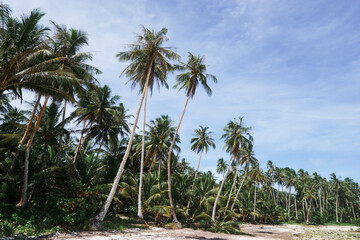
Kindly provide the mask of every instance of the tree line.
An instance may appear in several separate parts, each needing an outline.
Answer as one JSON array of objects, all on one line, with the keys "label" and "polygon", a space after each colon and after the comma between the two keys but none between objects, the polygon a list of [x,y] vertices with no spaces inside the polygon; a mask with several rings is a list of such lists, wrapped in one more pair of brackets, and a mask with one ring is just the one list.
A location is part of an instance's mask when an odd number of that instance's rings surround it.
[{"label": "tree line", "polygon": [[[80,51],[88,42],[87,32],[51,22],[50,27],[39,24],[44,14],[39,8],[20,18],[13,17],[10,6],[1,3],[0,14],[0,188],[1,210],[0,221],[16,227],[21,224],[14,218],[14,214],[40,208],[44,213],[35,213],[50,220],[50,224],[98,229],[102,229],[105,216],[120,213],[161,224],[172,220],[175,224],[206,228],[216,231],[237,232],[236,223],[240,221],[269,223],[291,221],[310,223],[341,222],[356,222],[360,213],[360,189],[358,183],[348,178],[342,180],[333,173],[328,180],[315,173],[311,174],[302,169],[278,168],[269,160],[265,171],[261,168],[253,150],[254,142],[250,127],[245,126],[242,116],[230,121],[224,126],[222,138],[225,143],[225,150],[229,155],[229,163],[222,158],[218,160],[217,171],[224,178],[217,183],[212,172],[200,172],[202,156],[216,146],[211,132],[207,126],[201,126],[194,130],[193,139],[184,139],[191,142],[191,150],[199,154],[197,169],[190,167],[180,154],[180,137],[178,133],[187,106],[201,84],[208,96],[212,94],[211,83],[217,83],[217,77],[208,73],[203,55],[188,54],[187,62],[181,62],[180,57],[172,48],[164,46],[168,40],[166,27],[157,32],[143,26],[134,43],[128,45],[128,50],[115,54],[119,61],[130,63],[122,72],[133,88],[138,88],[140,97],[139,104],[135,115],[130,115],[118,95],[113,96],[108,85],[101,86],[96,77],[101,71],[89,63],[92,59],[91,53]],[[166,114],[146,122],[146,103],[155,86],[168,88],[167,75],[172,72],[177,72],[175,87],[186,94],[185,104],[177,124]],[[33,92],[36,96],[33,102],[23,102],[23,90]],[[19,109],[11,104],[13,99],[20,99],[25,108]],[[137,133],[138,121],[143,110],[143,121]],[[74,112],[66,112],[69,105],[74,106]]]}]

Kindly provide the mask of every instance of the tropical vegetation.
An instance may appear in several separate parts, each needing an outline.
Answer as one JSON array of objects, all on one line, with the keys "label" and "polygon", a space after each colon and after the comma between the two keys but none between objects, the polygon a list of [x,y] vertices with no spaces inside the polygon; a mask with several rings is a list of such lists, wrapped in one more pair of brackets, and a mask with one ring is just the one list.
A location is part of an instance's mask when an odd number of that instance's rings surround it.
[{"label": "tropical vegetation", "polygon": [[[218,79],[209,73],[203,56],[189,53],[187,63],[179,62],[180,57],[173,48],[162,46],[168,42],[166,27],[157,32],[142,26],[142,33],[138,35],[135,43],[129,45],[129,50],[120,52],[116,55],[119,60],[130,62],[121,74],[141,93],[136,115],[131,115],[119,96],[113,95],[109,86],[100,84],[96,77],[102,72],[91,65],[92,55],[80,50],[88,43],[87,33],[81,30],[69,29],[52,21],[49,27],[39,24],[44,14],[37,9],[19,19],[13,16],[9,5],[0,4],[0,224],[0,237],[21,234],[27,236],[62,230],[83,229],[106,229],[128,224],[120,215],[159,225],[166,225],[172,222],[190,227],[230,233],[239,233],[239,222],[266,223],[278,223],[290,221],[309,224],[340,223],[360,224],[360,185],[347,177],[343,179],[334,173],[328,179],[315,173],[278,166],[271,161],[262,167],[254,151],[255,142],[251,134],[251,127],[245,125],[244,119],[238,116],[224,125],[222,139],[224,143],[224,157],[219,159],[215,173],[201,171],[201,165],[216,146],[211,129],[205,125],[195,128],[192,139],[182,139],[178,133],[188,103],[195,95],[198,85],[202,85],[209,97]],[[174,87],[185,91],[187,99],[178,123],[168,115],[161,115],[147,122],[145,117],[148,91],[152,92],[154,85],[168,88],[167,75],[172,72],[177,73]],[[198,166],[194,169],[181,155],[180,142],[191,142],[191,150],[198,154]],[[23,92],[32,92],[35,96],[35,101],[24,101],[20,108],[14,106],[14,100],[25,98]],[[141,109],[144,113],[142,128],[136,130]],[[69,104],[73,104],[73,111],[67,110]],[[216,178],[216,173],[222,176],[221,182]]]}]

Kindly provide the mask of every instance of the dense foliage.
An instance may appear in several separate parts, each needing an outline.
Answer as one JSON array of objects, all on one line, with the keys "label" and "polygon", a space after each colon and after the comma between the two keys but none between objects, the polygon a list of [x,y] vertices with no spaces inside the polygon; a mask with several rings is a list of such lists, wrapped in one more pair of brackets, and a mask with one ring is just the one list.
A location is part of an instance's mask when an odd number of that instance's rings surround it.
[{"label": "dense foliage", "polygon": [[[40,10],[35,10],[19,19],[13,17],[9,6],[0,4],[0,219],[0,235],[22,234],[31,235],[60,230],[89,228],[91,219],[102,209],[112,187],[116,189],[108,207],[108,217],[104,227],[114,223],[123,224],[117,214],[134,217],[138,216],[146,221],[161,225],[169,223],[173,219],[191,227],[231,233],[238,233],[237,222],[277,223],[290,221],[318,224],[333,222],[360,223],[360,185],[347,177],[343,181],[333,173],[328,179],[302,169],[298,170],[277,167],[270,161],[262,169],[253,151],[254,140],[251,135],[251,128],[244,126],[243,118],[235,119],[224,126],[225,149],[229,156],[229,165],[223,158],[218,160],[217,172],[223,175],[223,181],[217,182],[212,172],[201,172],[200,160],[206,161],[206,155],[216,145],[207,126],[194,129],[193,139],[180,139],[184,141],[191,141],[191,149],[200,155],[196,171],[180,155],[180,141],[175,124],[166,114],[147,122],[142,136],[129,129],[134,118],[138,117],[141,105],[136,116],[129,115],[119,96],[112,96],[110,87],[99,85],[95,77],[100,71],[88,63],[91,59],[91,54],[80,52],[82,46],[89,43],[85,32],[52,23],[53,30],[38,23],[43,15]],[[209,79],[217,81],[214,76],[206,73],[206,67],[201,56],[195,56],[190,53],[188,62],[172,65],[166,60],[177,60],[178,56],[173,52],[157,45],[167,40],[165,27],[158,33],[145,28],[131,52],[119,52],[118,57],[123,61],[133,61],[124,71],[134,87],[139,86],[146,99],[147,88],[152,89],[154,82],[167,87],[166,72],[175,70],[184,71],[177,76],[176,86],[186,91],[187,101],[195,95],[196,86],[200,83],[210,95]],[[35,102],[25,102],[20,110],[12,105],[12,100],[22,98],[24,89],[34,92],[36,96]],[[74,104],[75,112],[66,113],[67,104]],[[112,184],[116,176],[120,176],[119,184]],[[124,170],[118,170],[123,162]],[[140,182],[140,168],[142,164],[142,173]],[[128,156],[124,157],[128,145]]]}]

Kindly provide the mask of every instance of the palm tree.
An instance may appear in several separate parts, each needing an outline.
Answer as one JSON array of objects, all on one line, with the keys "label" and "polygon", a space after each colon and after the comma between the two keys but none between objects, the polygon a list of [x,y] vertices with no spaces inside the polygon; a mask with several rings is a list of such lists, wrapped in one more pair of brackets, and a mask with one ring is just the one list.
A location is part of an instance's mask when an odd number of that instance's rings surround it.
[{"label": "palm tree", "polygon": [[221,174],[225,173],[225,172],[227,168],[227,166],[223,158],[219,158],[221,159],[218,159],[217,164],[217,168],[216,172],[219,174]]},{"label": "palm tree", "polygon": [[[208,128],[209,127],[204,127],[200,126],[198,130],[197,128],[194,135],[195,137],[191,139],[191,150],[195,151],[196,153],[200,153],[198,164],[191,189],[193,190],[199,169],[201,157],[204,149],[206,154],[208,150],[210,146],[211,147],[215,150],[215,145],[214,140],[211,136],[212,132],[211,131],[207,132]],[[190,198],[187,205],[186,214],[188,214],[189,208],[191,199]]]},{"label": "palm tree", "polygon": [[335,173],[331,173],[333,174],[330,174],[330,178],[332,182],[332,188],[334,188],[336,193],[336,201],[335,205],[336,209],[336,221],[338,224],[339,220],[338,215],[339,197],[339,190],[341,186],[341,182],[339,178],[337,177]]},{"label": "palm tree", "polygon": [[254,221],[256,221],[256,201],[257,185],[258,183],[262,183],[264,177],[259,165],[258,163],[252,170],[250,174],[250,178],[253,182],[254,180]]},{"label": "palm tree", "polygon": [[231,210],[233,210],[239,194],[241,190],[243,185],[246,178],[247,173],[249,168],[249,166],[256,166],[258,163],[258,159],[254,157],[255,153],[253,151],[253,146],[251,143],[244,148],[244,153],[240,163],[241,165],[245,164],[245,168],[243,177],[240,185],[238,190],[237,191],[235,198],[231,207]]},{"label": "palm tree", "polygon": [[[73,29],[67,29],[66,26],[57,24],[52,22],[55,28],[55,36],[50,39],[52,48],[55,56],[54,60],[61,62],[61,68],[65,71],[70,71],[76,75],[80,79],[84,80],[86,84],[92,84],[98,81],[93,77],[93,74],[99,74],[102,72],[100,70],[86,63],[87,60],[92,60],[92,54],[87,52],[80,52],[80,50],[84,45],[88,45],[88,40],[87,33],[81,30]],[[83,91],[82,85],[69,85],[67,91],[74,95],[76,92]],[[65,116],[67,103],[67,99],[65,99],[64,103],[62,119],[64,120]],[[61,149],[62,139],[62,135],[60,135],[59,145],[59,149]]]},{"label": "palm tree", "polygon": [[172,149],[175,143],[176,137],[182,121],[188,103],[190,99],[194,97],[198,85],[201,84],[204,88],[209,97],[212,93],[212,89],[208,86],[208,79],[213,80],[216,84],[217,80],[216,77],[210,74],[206,74],[206,66],[204,63],[204,57],[199,56],[195,56],[189,52],[188,63],[181,63],[181,65],[176,65],[176,69],[181,71],[185,71],[185,73],[179,74],[176,78],[177,82],[174,87],[175,88],[179,87],[179,90],[184,89],[187,96],[187,99],[181,116],[174,136],[168,154],[167,158],[168,170],[168,190],[170,205],[172,209],[173,220],[175,223],[179,223],[177,219],[173,202],[171,194],[171,185],[170,160],[172,152]]},{"label": "palm tree", "polygon": [[[148,175],[150,174],[153,164],[159,159],[158,170],[158,175],[159,181],[161,174],[161,163],[163,159],[166,159],[166,155],[168,151],[171,144],[171,141],[175,133],[176,128],[172,126],[173,122],[168,115],[161,115],[161,117],[155,119],[150,121],[149,127],[149,131],[147,133],[147,151],[148,153],[146,159],[150,158],[152,155],[152,161],[149,168]],[[175,151],[180,152],[180,147],[176,144],[174,146]],[[176,143],[180,143],[180,139],[177,135]]]},{"label": "palm tree", "polygon": [[241,116],[238,123],[236,119],[234,121],[230,121],[224,128],[225,133],[220,137],[225,140],[225,144],[224,148],[226,148],[226,152],[230,153],[232,157],[229,165],[225,174],[217,195],[214,205],[212,213],[212,220],[215,222],[216,207],[225,181],[228,173],[232,164],[235,159],[238,160],[241,156],[242,147],[248,144],[252,144],[252,136],[247,132],[252,129],[248,127],[244,127],[242,121]]},{"label": "palm tree", "polygon": [[[126,151],[111,189],[106,201],[101,210],[91,221],[91,227],[94,229],[101,229],[103,220],[112,201],[128,157],[129,155],[142,104],[147,93],[148,88],[150,88],[151,92],[156,81],[158,85],[161,85],[167,86],[166,79],[167,73],[172,70],[172,67],[168,60],[176,60],[180,57],[168,47],[164,47],[161,45],[169,39],[166,37],[167,29],[163,28],[158,32],[152,31],[142,26],[143,35],[137,35],[137,43],[128,46],[132,49],[129,51],[121,52],[116,55],[120,61],[132,61],[128,67],[123,72],[129,77],[133,87],[140,85],[140,88],[139,92],[142,92],[138,108]],[[141,206],[141,195],[140,198],[138,211],[140,219],[142,215]]]}]

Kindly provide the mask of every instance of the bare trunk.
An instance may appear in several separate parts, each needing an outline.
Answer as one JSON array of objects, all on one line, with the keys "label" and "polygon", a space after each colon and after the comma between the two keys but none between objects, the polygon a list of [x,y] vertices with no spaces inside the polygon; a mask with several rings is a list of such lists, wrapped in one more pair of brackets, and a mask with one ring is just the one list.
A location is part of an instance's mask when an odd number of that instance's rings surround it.
[{"label": "bare trunk", "polygon": [[[73,165],[76,167],[78,156],[80,150],[83,146],[93,125],[94,121],[93,119],[92,122],[91,122],[89,127],[84,137],[83,136],[83,140],[81,142],[82,135],[79,141],[78,147],[77,147],[73,162]],[[84,121],[84,125],[85,127],[85,123]]]},{"label": "bare trunk", "polygon": [[[65,118],[66,111],[67,101],[66,99],[64,102],[64,105],[62,117],[62,122],[64,122]],[[61,150],[62,146],[62,144],[63,132],[62,132],[59,139],[59,148],[58,146],[59,151]]]},{"label": "bare trunk", "polygon": [[297,205],[297,201],[296,196],[297,196],[295,193],[294,198],[294,203],[295,209],[296,219],[298,219]]},{"label": "bare trunk", "polygon": [[254,187],[254,221],[256,221],[256,193],[257,187],[256,186],[256,182],[255,180]]},{"label": "bare trunk", "polygon": [[188,103],[190,99],[191,94],[189,94],[189,95],[186,102],[180,119],[170,147],[167,158],[167,162],[168,170],[167,168],[168,176],[168,192],[170,205],[172,210],[173,220],[173,221],[179,225],[180,224],[176,216],[175,210],[171,194],[171,171],[170,167],[171,165],[170,163],[171,159],[171,155],[173,147],[174,146],[177,135],[179,129]]},{"label": "bare trunk", "polygon": [[22,191],[20,202],[16,205],[19,207],[23,207],[26,206],[28,202],[27,199],[28,179],[28,178],[29,158],[31,145],[38,127],[44,111],[46,107],[49,97],[50,96],[47,96],[44,101],[43,105],[36,122],[34,126],[34,128],[29,140],[26,146],[25,154],[24,169],[24,177]]},{"label": "bare trunk", "polygon": [[76,165],[75,159],[76,161],[77,157],[82,141],[85,128],[86,124],[86,120],[83,120],[83,129],[82,129],[80,137],[77,148],[75,152],[75,156],[73,161],[73,165]]},{"label": "bare trunk", "polygon": [[225,213],[229,205],[231,198],[232,193],[234,188],[236,184],[238,169],[238,164],[236,164],[236,169],[234,177],[233,182],[228,198],[225,208]]},{"label": "bare trunk", "polygon": [[302,199],[302,209],[304,221],[306,224],[306,219],[305,210],[304,203],[305,199]]},{"label": "bare trunk", "polygon": [[232,211],[234,207],[237,200],[238,196],[240,192],[246,177],[248,168],[248,165],[246,165],[244,175],[239,188],[234,199],[233,203],[231,207],[231,211]]},{"label": "bare trunk", "polygon": [[216,221],[215,218],[217,203],[219,199],[222,189],[228,173],[232,163],[234,159],[234,157],[232,157],[229,165],[228,166],[228,167],[223,178],[223,180],[219,189],[214,205],[212,212],[212,220],[215,222]]},{"label": "bare trunk", "polygon": [[336,191],[336,222],[338,223],[339,222],[338,215],[338,191]]},{"label": "bare trunk", "polygon": [[320,215],[322,218],[322,203],[321,192],[321,188],[319,188],[319,201]]},{"label": "bare trunk", "polygon": [[357,218],[356,214],[354,209],[353,202],[351,202],[352,211],[354,218],[355,221]]},{"label": "bare trunk", "polygon": [[36,111],[40,102],[41,96],[42,95],[39,95],[37,101],[35,105],[31,116],[24,134],[22,138],[19,143],[18,148],[20,149],[17,149],[16,154],[14,160],[13,159],[11,166],[11,170],[14,167],[20,152],[21,145],[23,145],[29,132],[31,128],[32,123],[36,113]]},{"label": "bare trunk", "polygon": [[290,215],[290,211],[291,199],[291,186],[289,186],[289,191],[288,195],[289,193],[288,202],[288,219],[290,220],[291,219]]},{"label": "bare trunk", "polygon": [[138,199],[138,216],[141,220],[145,220],[144,219],[142,211],[142,192],[143,174],[144,163],[145,149],[145,134],[146,116],[146,111],[147,93],[147,89],[145,89],[144,105],[143,108],[143,120],[142,139],[142,146],[141,157],[140,176],[139,182]]},{"label": "bare trunk", "polygon": [[[102,223],[108,210],[110,206],[114,196],[124,168],[130,152],[135,132],[140,112],[142,104],[144,99],[145,91],[143,91],[139,104],[134,123],[132,130],[126,150],[116,176],[110,192],[101,210],[95,217],[91,219],[90,224],[90,228],[94,230],[101,230],[102,228]],[[147,79],[147,80],[144,87],[146,89],[148,86],[148,82],[149,76],[148,74]]]},{"label": "bare trunk", "polygon": [[104,140],[105,139],[102,139],[98,150],[97,152],[96,159],[97,160],[101,151]]},{"label": "bare trunk", "polygon": [[312,198],[310,198],[310,202],[307,215],[307,222],[308,224],[311,223],[311,214],[310,214],[312,206]]},{"label": "bare trunk", "polygon": [[[200,155],[199,157],[197,169],[195,174],[191,190],[195,189],[194,188],[195,183],[199,169],[201,157],[202,157],[203,149],[201,149]],[[186,210],[186,214],[187,216],[188,212],[190,204],[191,198],[189,198]]]},{"label": "bare trunk", "polygon": [[157,158],[158,148],[156,148],[155,151],[153,158],[153,159],[149,168],[149,170],[147,176],[148,177],[151,172],[152,167],[154,163],[155,163]]}]

